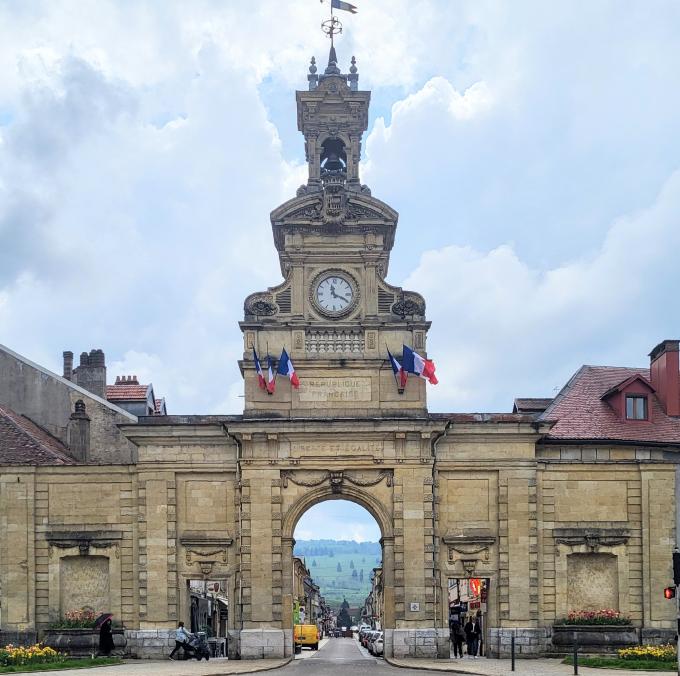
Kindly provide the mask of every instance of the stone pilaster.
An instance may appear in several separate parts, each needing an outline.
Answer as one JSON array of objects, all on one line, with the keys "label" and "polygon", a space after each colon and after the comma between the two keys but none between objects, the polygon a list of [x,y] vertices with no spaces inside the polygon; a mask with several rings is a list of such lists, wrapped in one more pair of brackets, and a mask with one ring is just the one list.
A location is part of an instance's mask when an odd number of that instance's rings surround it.
[{"label": "stone pilaster", "polygon": [[243,660],[284,656],[284,632],[281,628],[283,619],[282,608],[282,565],[280,476],[278,470],[246,467],[242,473],[242,520],[241,545],[244,558],[242,565],[243,627],[240,633],[240,653]]}]

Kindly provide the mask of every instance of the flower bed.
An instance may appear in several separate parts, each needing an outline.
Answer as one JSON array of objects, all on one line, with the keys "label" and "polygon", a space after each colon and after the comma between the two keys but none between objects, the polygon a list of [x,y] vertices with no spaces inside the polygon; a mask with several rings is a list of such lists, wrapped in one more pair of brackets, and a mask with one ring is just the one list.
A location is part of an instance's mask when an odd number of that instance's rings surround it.
[{"label": "flower bed", "polygon": [[93,610],[86,608],[67,611],[61,619],[51,625],[50,629],[91,629],[95,627],[95,622],[96,616]]},{"label": "flower bed", "polygon": [[677,653],[676,646],[670,644],[665,645],[657,645],[637,646],[618,650],[618,655],[621,659],[629,661],[636,661],[643,660],[648,661],[673,662],[677,660]]},{"label": "flower bed", "polygon": [[570,612],[567,617],[556,622],[557,625],[610,625],[622,625],[627,626],[631,625],[631,619],[612,609],[602,609],[593,611],[578,611]]},{"label": "flower bed", "polygon": [[64,656],[51,648],[38,643],[29,647],[25,647],[9,645],[0,649],[0,666],[4,667],[54,663],[63,660]]}]

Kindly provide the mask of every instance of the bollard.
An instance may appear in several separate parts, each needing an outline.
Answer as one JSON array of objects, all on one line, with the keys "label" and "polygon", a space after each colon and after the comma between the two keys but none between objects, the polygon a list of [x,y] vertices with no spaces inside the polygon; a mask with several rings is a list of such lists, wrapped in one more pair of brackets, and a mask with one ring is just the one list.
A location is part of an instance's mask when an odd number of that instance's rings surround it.
[{"label": "bollard", "polygon": [[574,674],[578,676],[578,647],[577,643],[574,643],[573,662],[574,670]]},{"label": "bollard", "polygon": [[514,633],[511,637],[511,671],[515,672],[515,638]]}]

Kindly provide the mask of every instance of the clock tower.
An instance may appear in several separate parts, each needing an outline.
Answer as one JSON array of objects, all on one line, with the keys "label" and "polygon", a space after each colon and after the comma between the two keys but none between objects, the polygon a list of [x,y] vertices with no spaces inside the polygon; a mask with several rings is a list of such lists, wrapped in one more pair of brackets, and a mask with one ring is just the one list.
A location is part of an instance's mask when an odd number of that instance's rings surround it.
[{"label": "clock tower", "polygon": [[[372,195],[359,177],[362,137],[367,127],[370,92],[359,90],[357,66],[353,57],[348,74],[343,74],[337,64],[336,48],[331,47],[328,65],[320,75],[313,58],[308,71],[308,90],[296,92],[298,127],[304,138],[308,177],[295,196],[271,212],[272,231],[284,281],[279,285],[249,296],[244,303],[244,356],[240,364],[245,382],[245,413],[249,416],[322,417],[420,416],[426,413],[425,381],[411,376],[404,391],[398,389],[387,355],[387,348],[399,359],[404,343],[423,354],[430,324],[425,318],[425,302],[421,296],[385,282],[398,219],[398,212]],[[279,376],[273,395],[259,387],[252,349],[256,349],[265,370],[267,353],[277,360],[284,347],[293,362],[300,381],[299,389],[292,388],[287,378]]]}]

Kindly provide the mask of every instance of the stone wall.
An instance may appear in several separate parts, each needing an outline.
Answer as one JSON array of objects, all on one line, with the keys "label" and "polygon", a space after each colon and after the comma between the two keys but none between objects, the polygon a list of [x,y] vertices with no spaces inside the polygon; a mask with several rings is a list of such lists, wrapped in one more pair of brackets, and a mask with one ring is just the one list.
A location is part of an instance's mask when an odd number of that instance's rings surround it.
[{"label": "stone wall", "polygon": [[[675,464],[640,455],[640,449],[617,449],[617,460],[583,461],[583,455],[566,460],[562,453],[536,462],[535,431],[518,427],[460,426],[438,442],[432,465],[433,423],[379,421],[359,426],[346,423],[239,421],[228,434],[222,421],[170,424],[159,421],[124,428],[140,449],[137,465],[4,468],[0,475],[0,586],[3,631],[18,632],[30,638],[74,604],[89,604],[108,593],[109,609],[127,628],[130,653],[158,657],[172,648],[176,622],[189,619],[189,580],[218,580],[228,589],[230,653],[248,659],[292,654],[292,550],[295,523],[312,504],[335,498],[354,500],[371,511],[382,529],[385,649],[396,656],[432,657],[448,655],[448,578],[480,577],[489,581],[485,637],[489,654],[507,656],[513,635],[519,657],[551,652],[551,626],[569,611],[607,604],[630,616],[642,642],[662,642],[674,633],[674,604],[663,600],[662,591],[672,577],[671,554],[674,538]],[[81,577],[99,582],[94,597],[82,597]]]}]

